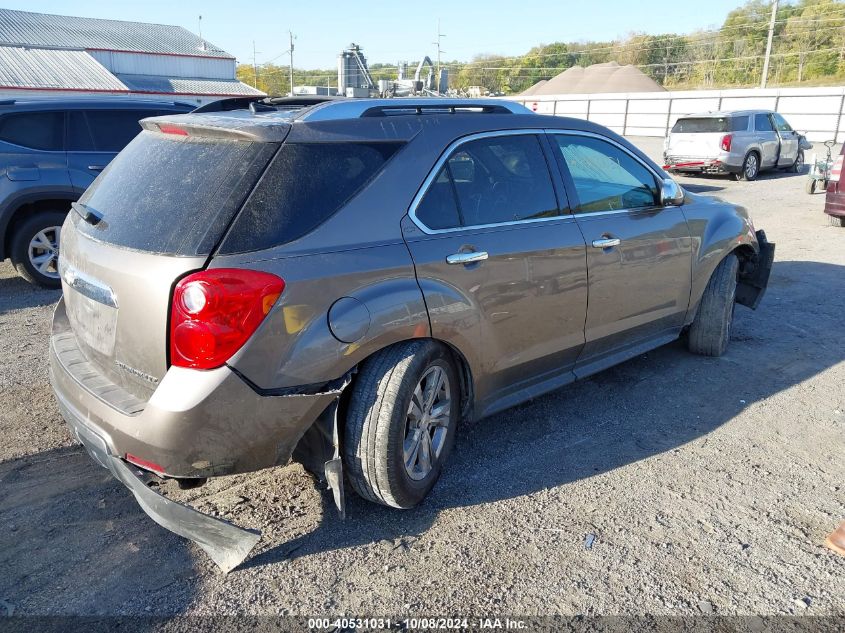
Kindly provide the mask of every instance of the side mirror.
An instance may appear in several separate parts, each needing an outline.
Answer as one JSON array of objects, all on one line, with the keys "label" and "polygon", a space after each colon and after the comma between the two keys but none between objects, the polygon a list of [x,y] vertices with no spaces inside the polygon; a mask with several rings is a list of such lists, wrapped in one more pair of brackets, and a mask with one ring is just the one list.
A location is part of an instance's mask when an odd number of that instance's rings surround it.
[{"label": "side mirror", "polygon": [[685,198],[685,193],[681,186],[672,179],[670,177],[663,180],[661,191],[661,204],[664,206],[679,206],[683,205]]}]

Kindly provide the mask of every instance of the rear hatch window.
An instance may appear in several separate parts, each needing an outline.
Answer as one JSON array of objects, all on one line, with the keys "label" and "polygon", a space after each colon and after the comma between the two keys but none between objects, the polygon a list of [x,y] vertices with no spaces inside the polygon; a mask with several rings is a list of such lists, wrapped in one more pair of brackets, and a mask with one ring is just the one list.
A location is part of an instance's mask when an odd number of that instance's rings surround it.
[{"label": "rear hatch window", "polygon": [[386,163],[403,144],[393,142],[343,142],[339,143],[284,143],[234,222],[220,248],[221,255],[265,249],[298,239],[313,230],[336,212],[382,170]]},{"label": "rear hatch window", "polygon": [[102,219],[97,223],[78,222],[78,230],[92,238],[113,245],[140,251],[184,256],[207,255],[212,251],[258,178],[278,145],[245,141],[173,136],[144,130],[115,158],[79,200],[80,205]]},{"label": "rear hatch window", "polygon": [[730,126],[730,118],[726,117],[705,117],[701,118],[682,118],[677,121],[672,129],[672,133],[725,133],[731,131]]}]

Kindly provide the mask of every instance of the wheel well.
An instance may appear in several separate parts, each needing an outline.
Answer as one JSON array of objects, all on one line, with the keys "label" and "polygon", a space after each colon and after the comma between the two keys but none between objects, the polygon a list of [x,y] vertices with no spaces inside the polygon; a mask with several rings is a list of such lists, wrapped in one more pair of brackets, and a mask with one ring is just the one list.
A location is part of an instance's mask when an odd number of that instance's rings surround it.
[{"label": "wheel well", "polygon": [[[474,383],[469,363],[461,352],[454,346],[442,340],[429,337],[428,340],[445,346],[449,351],[458,370],[460,381],[462,399],[461,406],[462,419],[470,419],[473,413],[474,397]],[[343,425],[350,396],[357,377],[358,367],[368,359],[385,348],[380,348],[359,362],[352,370],[352,379],[341,394],[339,404],[339,419]],[[421,339],[407,339],[391,344],[395,345]]]},{"label": "wheel well", "polygon": [[10,253],[12,238],[18,227],[26,218],[35,213],[43,211],[69,211],[70,207],[71,199],[58,199],[52,198],[26,203],[19,206],[13,213],[6,228],[3,238],[3,250],[6,254]]},{"label": "wheel well", "polygon": [[736,255],[739,261],[739,275],[748,272],[749,265],[752,265],[753,261],[756,256],[756,253],[751,245],[743,244],[735,248],[732,253]]}]

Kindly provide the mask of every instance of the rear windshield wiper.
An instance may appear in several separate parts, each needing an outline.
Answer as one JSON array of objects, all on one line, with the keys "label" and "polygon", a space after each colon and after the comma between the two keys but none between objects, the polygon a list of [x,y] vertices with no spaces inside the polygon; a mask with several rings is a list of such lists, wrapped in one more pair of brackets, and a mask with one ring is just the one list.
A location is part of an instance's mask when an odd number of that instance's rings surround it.
[{"label": "rear windshield wiper", "polygon": [[102,216],[97,213],[92,209],[81,203],[77,202],[72,202],[71,204],[72,208],[82,219],[90,224],[95,225],[99,223],[102,219]]}]

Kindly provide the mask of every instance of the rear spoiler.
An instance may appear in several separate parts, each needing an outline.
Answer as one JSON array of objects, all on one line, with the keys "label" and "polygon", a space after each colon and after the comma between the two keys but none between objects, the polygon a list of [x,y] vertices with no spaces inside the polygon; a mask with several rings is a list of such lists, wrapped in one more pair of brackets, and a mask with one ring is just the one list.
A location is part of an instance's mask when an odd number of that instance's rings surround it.
[{"label": "rear spoiler", "polygon": [[179,137],[198,137],[214,139],[259,142],[283,142],[290,129],[290,124],[286,117],[260,118],[246,118],[233,114],[201,114],[190,113],[146,118],[139,122],[143,130]]}]

